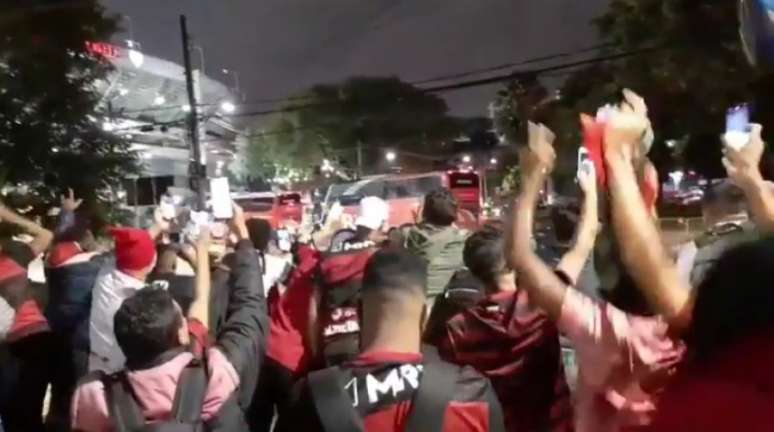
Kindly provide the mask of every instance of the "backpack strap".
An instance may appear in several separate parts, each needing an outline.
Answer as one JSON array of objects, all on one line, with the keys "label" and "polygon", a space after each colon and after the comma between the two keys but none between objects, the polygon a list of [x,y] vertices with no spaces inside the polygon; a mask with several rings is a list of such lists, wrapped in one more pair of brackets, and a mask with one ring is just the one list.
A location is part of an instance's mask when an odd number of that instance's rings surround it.
[{"label": "backpack strap", "polygon": [[201,420],[201,413],[208,384],[207,369],[206,361],[201,361],[194,359],[189,364],[181,373],[178,383],[171,413],[173,418],[179,423],[190,424],[198,424]]},{"label": "backpack strap", "polygon": [[130,432],[138,429],[145,425],[145,419],[140,408],[137,403],[133,391],[129,382],[125,370],[111,375],[104,375],[101,379],[105,388],[105,393],[108,410],[115,428],[116,432]]},{"label": "backpack strap", "polygon": [[438,361],[436,355],[429,351],[424,364],[419,388],[413,399],[412,406],[404,432],[442,432],[444,427],[445,412],[453,397],[457,379],[460,373],[459,367],[442,361]]},{"label": "backpack strap", "polygon": [[318,416],[325,432],[365,432],[364,423],[353,407],[352,402],[346,393],[345,387],[341,379],[341,370],[336,366],[309,373],[308,384]]}]

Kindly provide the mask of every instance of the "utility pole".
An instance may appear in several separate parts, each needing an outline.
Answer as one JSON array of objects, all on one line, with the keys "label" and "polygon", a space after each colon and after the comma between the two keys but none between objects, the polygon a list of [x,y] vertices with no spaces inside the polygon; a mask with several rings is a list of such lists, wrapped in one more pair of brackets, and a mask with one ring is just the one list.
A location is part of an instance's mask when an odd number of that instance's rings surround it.
[{"label": "utility pole", "polygon": [[198,211],[204,211],[206,207],[205,185],[206,179],[206,167],[203,163],[202,154],[199,138],[198,110],[196,96],[194,89],[194,84],[193,73],[191,65],[190,44],[185,15],[180,15],[180,24],[183,47],[183,55],[186,81],[186,85],[190,109],[187,120],[189,139],[190,138],[192,158],[189,168],[189,174],[191,181],[191,185],[197,197],[195,209]]},{"label": "utility pole", "polygon": [[362,178],[363,174],[363,156],[362,141],[358,138],[356,150],[357,152],[356,157],[357,155],[357,175],[358,179]]}]

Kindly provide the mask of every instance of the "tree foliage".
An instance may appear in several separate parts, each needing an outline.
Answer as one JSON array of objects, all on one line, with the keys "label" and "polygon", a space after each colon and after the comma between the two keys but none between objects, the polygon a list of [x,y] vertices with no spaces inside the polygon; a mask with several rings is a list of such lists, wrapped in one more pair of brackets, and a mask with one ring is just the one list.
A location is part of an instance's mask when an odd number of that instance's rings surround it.
[{"label": "tree foliage", "polygon": [[444,100],[393,77],[387,78],[355,77],[340,83],[317,85],[296,97],[285,107],[287,111],[271,120],[263,131],[255,135],[249,150],[249,170],[262,175],[274,175],[278,166],[308,171],[325,158],[335,161],[345,170],[354,172],[357,167],[358,154],[357,147],[361,146],[364,171],[368,172],[378,168],[384,157],[384,150],[389,149],[433,155],[445,150],[444,144],[461,132],[461,124],[448,114],[448,108]]},{"label": "tree foliage", "polygon": [[104,79],[110,70],[110,64],[87,51],[86,43],[108,39],[117,28],[116,19],[107,16],[97,0],[75,2],[47,1],[16,2],[20,5],[0,11],[0,177],[1,195],[6,195],[20,186],[30,191],[25,196],[41,207],[54,202],[65,188],[71,187],[91,205],[111,200],[112,196],[106,192],[118,184],[123,177],[137,169],[136,161],[126,142],[116,135],[103,131],[98,110],[101,95],[95,85],[98,80]]},{"label": "tree foliage", "polygon": [[680,140],[687,143],[682,162],[709,177],[723,175],[719,154],[721,147],[718,137],[724,129],[725,112],[730,105],[744,101],[753,102],[756,119],[764,123],[774,119],[774,108],[765,96],[772,83],[770,75],[748,66],[739,41],[736,0],[703,1],[699,0],[611,0],[607,11],[595,21],[603,42],[609,43],[608,52],[622,53],[651,49],[619,60],[596,64],[573,72],[561,86],[561,100],[544,113],[545,121],[557,130],[559,136],[573,139],[569,145],[576,146],[580,143],[578,112],[594,113],[602,104],[620,102],[620,89],[631,88],[645,97],[656,134],[656,144],[651,155],[661,167],[677,163],[663,143],[667,140]]}]

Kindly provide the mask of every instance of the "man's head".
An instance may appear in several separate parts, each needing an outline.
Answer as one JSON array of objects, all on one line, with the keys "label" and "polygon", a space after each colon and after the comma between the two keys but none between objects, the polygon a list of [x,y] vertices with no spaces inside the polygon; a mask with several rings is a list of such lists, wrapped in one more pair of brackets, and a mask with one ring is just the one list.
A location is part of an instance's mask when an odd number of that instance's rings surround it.
[{"label": "man's head", "polygon": [[158,259],[154,271],[155,274],[175,274],[177,267],[177,262],[179,249],[176,245],[170,244],[168,245],[159,245],[157,252]]},{"label": "man's head", "polygon": [[267,251],[272,235],[272,231],[271,224],[265,219],[256,218],[245,221],[251,241],[255,249],[263,252]]},{"label": "man's head", "polygon": [[77,242],[83,252],[91,252],[96,250],[98,245],[92,230],[92,222],[86,217],[80,214],[75,214],[75,221],[72,227],[61,233],[56,236],[55,242]]},{"label": "man's head", "polygon": [[118,344],[127,359],[127,366],[149,363],[166,351],[181,346],[186,342],[187,327],[180,309],[166,290],[153,287],[147,287],[140,290],[134,295],[123,302],[114,316],[114,330]]},{"label": "man's head", "polygon": [[362,338],[365,344],[374,339],[376,335],[398,337],[407,326],[416,328],[418,337],[421,331],[425,301],[425,292],[427,280],[427,265],[422,259],[402,249],[384,249],[375,253],[368,262],[365,268],[361,294],[362,314]]},{"label": "man's head", "polygon": [[428,193],[425,197],[422,216],[424,222],[440,226],[448,226],[453,224],[457,220],[458,204],[456,199],[448,189],[444,188],[439,188]]},{"label": "man's head", "polygon": [[737,219],[746,217],[747,211],[747,204],[745,196],[742,190],[728,181],[724,181],[708,188],[705,193],[702,203],[702,210],[705,223],[709,226],[722,222],[729,219]]},{"label": "man's head", "polygon": [[573,241],[576,229],[579,218],[579,210],[577,205],[569,204],[565,206],[555,206],[551,208],[550,216],[553,228],[557,241],[565,244]]},{"label": "man's head", "polygon": [[514,273],[507,267],[504,255],[504,243],[505,235],[501,223],[491,223],[474,233],[466,240],[463,252],[464,265],[479,279],[486,284],[487,291],[494,292],[504,289],[513,289],[515,285]]},{"label": "man's head", "polygon": [[132,228],[115,228],[110,231],[115,241],[116,268],[121,271],[139,280],[144,281],[155,266],[156,262],[156,248],[155,243],[148,232],[144,230]]},{"label": "man's head", "polygon": [[773,328],[774,324],[774,291],[770,285],[774,277],[774,238],[769,238],[745,244],[728,251],[712,266],[697,289],[693,313],[692,329],[687,339],[700,358],[705,358],[742,339]]}]

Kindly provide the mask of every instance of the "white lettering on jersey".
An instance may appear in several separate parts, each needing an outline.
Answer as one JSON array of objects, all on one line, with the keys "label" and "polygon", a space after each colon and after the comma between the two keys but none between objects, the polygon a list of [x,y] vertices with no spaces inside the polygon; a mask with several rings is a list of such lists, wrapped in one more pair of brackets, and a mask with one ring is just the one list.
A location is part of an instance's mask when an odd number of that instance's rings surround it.
[{"label": "white lettering on jersey", "polygon": [[345,387],[345,390],[350,392],[351,393],[351,397],[353,401],[353,407],[357,407],[359,403],[359,399],[357,389],[357,377],[353,377],[347,384]]},{"label": "white lettering on jersey", "polygon": [[346,334],[355,333],[360,331],[359,324],[356,320],[351,320],[340,324],[331,324],[325,327],[323,333],[324,337],[329,337],[341,334]]},{"label": "white lettering on jersey", "polygon": [[391,393],[393,397],[397,398],[398,394],[408,389],[415,390],[419,389],[419,374],[422,370],[422,365],[416,365],[406,364],[397,369],[392,369],[382,381],[370,374],[366,375],[366,387],[369,403],[374,404],[378,402],[381,395]]}]

